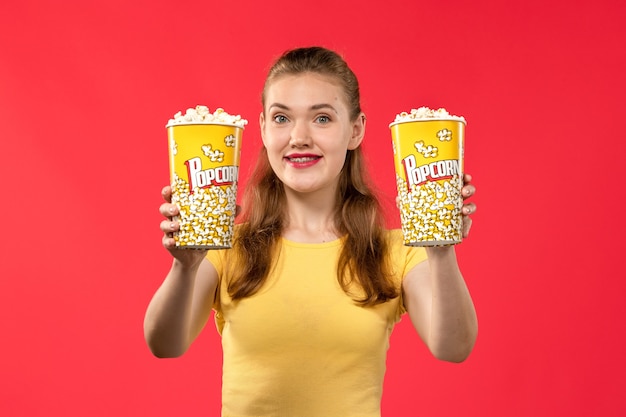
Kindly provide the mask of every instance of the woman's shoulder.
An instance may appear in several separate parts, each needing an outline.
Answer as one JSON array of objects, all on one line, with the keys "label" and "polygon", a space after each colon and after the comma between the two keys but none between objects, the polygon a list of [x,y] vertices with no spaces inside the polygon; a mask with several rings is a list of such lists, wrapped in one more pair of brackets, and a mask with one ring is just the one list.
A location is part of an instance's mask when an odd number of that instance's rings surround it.
[{"label": "woman's shoulder", "polygon": [[425,248],[405,245],[403,234],[401,229],[386,229],[384,232],[386,237],[390,256],[393,264],[399,264],[407,266],[413,266],[427,258]]},{"label": "woman's shoulder", "polygon": [[385,228],[384,233],[385,238],[391,246],[394,246],[399,244],[402,245],[404,241],[401,229],[386,229]]},{"label": "woman's shoulder", "polygon": [[229,243],[223,247],[217,248],[213,248],[207,251],[206,257],[213,265],[219,271],[227,261],[232,261],[231,257],[235,254],[233,248],[235,240],[239,234],[241,228],[241,224],[235,224],[232,230],[232,233],[229,239],[227,239]]}]

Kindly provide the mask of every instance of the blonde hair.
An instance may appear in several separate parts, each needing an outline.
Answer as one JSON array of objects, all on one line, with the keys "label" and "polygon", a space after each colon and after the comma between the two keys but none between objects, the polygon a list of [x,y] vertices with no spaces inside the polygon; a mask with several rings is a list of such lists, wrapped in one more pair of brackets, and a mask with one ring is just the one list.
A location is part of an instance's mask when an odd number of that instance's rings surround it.
[{"label": "blonde hair", "polygon": [[[384,229],[384,219],[379,202],[368,184],[361,147],[352,150],[348,150],[337,188],[335,215],[335,227],[345,238],[337,267],[339,283],[344,290],[363,306],[370,306],[385,302],[399,295],[399,290],[390,278],[388,260],[388,247]],[[272,260],[277,254],[278,242],[282,233],[286,200],[283,185],[270,166],[265,147],[261,151],[244,196],[244,208],[239,228],[233,247],[243,265],[235,270],[233,279],[228,283],[229,294],[235,300],[253,295],[261,288],[271,270]],[[262,102],[265,107],[265,93],[269,85],[278,78],[285,75],[294,75],[310,72],[332,77],[338,81],[343,88],[350,111],[351,122],[361,115],[359,84],[355,75],[341,56],[330,50],[321,47],[298,48],[284,53],[270,69],[263,89]],[[353,284],[357,284],[362,289],[361,296],[354,296]]]}]

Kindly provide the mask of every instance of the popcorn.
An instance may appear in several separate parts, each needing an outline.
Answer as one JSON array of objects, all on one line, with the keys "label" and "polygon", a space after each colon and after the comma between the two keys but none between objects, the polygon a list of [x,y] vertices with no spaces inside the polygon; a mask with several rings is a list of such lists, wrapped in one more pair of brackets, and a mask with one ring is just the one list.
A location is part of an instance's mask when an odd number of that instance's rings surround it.
[{"label": "popcorn", "polygon": [[213,162],[223,162],[224,153],[218,149],[213,150],[211,145],[209,144],[208,144],[201,147],[203,152],[205,156],[209,157],[210,161]]},{"label": "popcorn", "polygon": [[424,158],[434,158],[438,156],[438,148],[431,145],[425,146],[424,142],[423,141],[419,141],[414,143],[414,145],[418,153],[422,154]]},{"label": "popcorn", "polygon": [[238,115],[230,115],[221,108],[217,108],[212,114],[207,106],[198,105],[194,108],[188,108],[184,114],[180,111],[175,114],[173,119],[169,119],[167,126],[186,124],[225,124],[237,126],[242,128],[249,122]]},{"label": "popcorn", "polygon": [[235,147],[236,143],[236,137],[233,135],[229,135],[224,138],[225,145],[228,147]]},{"label": "popcorn", "polygon": [[180,228],[174,235],[176,246],[192,248],[202,246],[230,247],[232,240],[232,232],[234,224],[234,215],[236,208],[236,198],[237,188],[236,184],[226,187],[219,187],[195,188],[191,193],[189,183],[175,174],[172,186],[172,202],[178,206],[180,214],[173,219],[180,222]]},{"label": "popcorn", "polygon": [[443,129],[439,131],[438,130],[437,135],[438,139],[442,142],[447,141],[451,141],[452,139],[452,133],[450,130],[446,129]]},{"label": "popcorn", "polygon": [[438,182],[427,182],[417,189],[409,190],[407,183],[402,176],[396,176],[400,200],[400,206],[402,222],[401,226],[406,243],[421,241],[447,241],[456,242],[461,240],[462,232],[462,226],[461,213],[462,205],[460,177],[456,176],[451,179]]},{"label": "popcorn", "polygon": [[465,122],[465,118],[461,116],[457,116],[449,114],[447,110],[443,108],[436,109],[431,109],[427,107],[421,107],[417,109],[411,109],[410,113],[402,112],[396,115],[394,123],[412,121],[416,120],[431,119],[457,120]]}]

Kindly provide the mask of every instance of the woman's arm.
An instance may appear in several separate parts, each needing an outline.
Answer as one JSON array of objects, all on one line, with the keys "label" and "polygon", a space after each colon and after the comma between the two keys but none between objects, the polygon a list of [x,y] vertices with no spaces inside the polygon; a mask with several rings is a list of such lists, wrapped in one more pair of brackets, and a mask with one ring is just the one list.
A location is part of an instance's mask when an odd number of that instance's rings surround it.
[{"label": "woman's arm", "polygon": [[171,219],[178,214],[178,207],[171,203],[171,187],[166,186],[161,193],[166,202],[160,206],[160,212],[167,219],[162,221],[160,226],[163,233],[162,244],[174,257],[171,269],[149,304],[144,319],[144,336],[151,351],[157,357],[177,357],[183,354],[200,332],[209,318],[218,284],[217,271],[206,258],[206,250],[179,249],[171,234],[180,228],[178,222]]},{"label": "woman's arm", "polygon": [[[460,362],[468,357],[474,346],[478,329],[476,313],[469,291],[459,268],[454,246],[426,248],[428,260],[417,265],[403,279],[403,290],[405,306],[416,330],[435,357],[445,361]],[[472,202],[463,205],[463,238],[467,237],[472,223],[470,215],[475,212],[476,206]],[[475,194],[475,188],[471,183],[471,176],[465,174],[462,193],[464,200]]]},{"label": "woman's arm", "polygon": [[403,282],[404,302],[414,327],[433,355],[438,359],[453,362],[461,362],[467,358],[473,348],[477,335],[477,317],[471,297],[457,264],[455,252],[453,247],[443,247],[439,248],[427,248],[428,260],[420,263],[407,274]]},{"label": "woman's arm", "polygon": [[187,267],[178,260],[174,259],[172,266],[164,281],[153,297],[146,311],[144,322],[144,334],[147,344],[154,355],[158,357],[177,357],[185,353],[207,322],[210,315],[218,283],[217,271],[205,258],[198,267]]}]

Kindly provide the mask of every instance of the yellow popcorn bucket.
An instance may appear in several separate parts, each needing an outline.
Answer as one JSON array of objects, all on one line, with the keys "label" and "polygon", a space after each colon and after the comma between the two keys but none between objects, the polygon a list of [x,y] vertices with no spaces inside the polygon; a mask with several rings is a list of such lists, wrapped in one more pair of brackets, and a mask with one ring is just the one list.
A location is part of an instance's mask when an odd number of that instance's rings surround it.
[{"label": "yellow popcorn bucket", "polygon": [[392,137],[399,204],[404,244],[408,246],[440,246],[458,244],[462,239],[462,210],[463,200],[461,194],[463,182],[463,161],[465,122],[462,118],[452,118],[446,119],[416,119],[394,122],[389,125]]},{"label": "yellow popcorn bucket", "polygon": [[218,249],[231,248],[236,207],[237,185],[243,127],[230,124],[210,123],[168,124],[166,128],[168,133],[170,178],[172,189],[172,202],[178,206],[180,213],[175,219],[180,222],[180,230],[173,234],[177,247],[192,249]]}]

